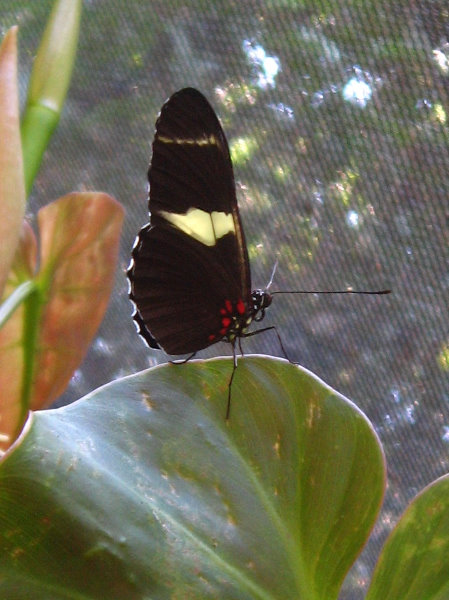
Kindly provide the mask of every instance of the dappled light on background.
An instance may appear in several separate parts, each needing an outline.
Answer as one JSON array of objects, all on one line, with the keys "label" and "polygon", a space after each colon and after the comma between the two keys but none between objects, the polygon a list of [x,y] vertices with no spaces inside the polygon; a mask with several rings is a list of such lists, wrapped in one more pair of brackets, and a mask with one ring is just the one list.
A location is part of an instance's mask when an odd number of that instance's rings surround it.
[{"label": "dappled light on background", "polygon": [[248,58],[249,62],[253,65],[255,73],[255,84],[262,89],[275,87],[275,79],[281,69],[279,57],[268,55],[265,50],[260,44],[245,40],[243,41],[243,49]]},{"label": "dappled light on background", "polygon": [[372,89],[370,85],[364,81],[362,81],[355,77],[352,77],[346,84],[343,88],[343,95],[344,99],[352,104],[357,105],[363,108],[366,106],[372,95]]},{"label": "dappled light on background", "polygon": [[449,444],[449,425],[444,425],[442,429],[443,433],[442,434],[442,440],[447,444]]},{"label": "dappled light on background", "polygon": [[293,108],[281,102],[276,104],[269,104],[269,107],[275,112],[277,117],[287,120],[294,120],[294,112]]},{"label": "dappled light on background", "polygon": [[354,210],[351,210],[346,213],[346,221],[348,225],[352,228],[356,228],[359,226],[360,222],[359,214]]},{"label": "dappled light on background", "polygon": [[449,43],[445,43],[439,48],[435,48],[433,51],[433,58],[436,63],[443,73],[447,74],[449,71]]}]

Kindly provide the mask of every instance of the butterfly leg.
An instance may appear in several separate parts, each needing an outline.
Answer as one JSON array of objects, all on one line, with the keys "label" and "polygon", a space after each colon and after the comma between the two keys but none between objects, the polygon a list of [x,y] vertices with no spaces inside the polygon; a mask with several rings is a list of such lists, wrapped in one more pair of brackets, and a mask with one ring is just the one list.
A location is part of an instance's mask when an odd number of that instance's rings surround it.
[{"label": "butterfly leg", "polygon": [[171,364],[178,365],[187,363],[190,360],[198,353],[196,352],[194,352],[186,358],[185,359],[175,360],[169,360],[170,365]]},{"label": "butterfly leg", "polygon": [[[231,394],[232,384],[235,372],[237,368],[237,357],[235,345],[235,338],[232,343],[233,355],[233,368],[231,376],[228,385],[228,397],[226,415],[226,421],[228,421],[230,416],[231,400]],[[242,352],[240,338],[238,338],[240,350]]]},{"label": "butterfly leg", "polygon": [[285,348],[279,333],[275,326],[269,326],[249,333],[245,333],[242,337],[249,337],[268,331],[273,330],[277,337],[280,347],[285,358],[292,364],[300,364],[299,362],[291,360]]}]

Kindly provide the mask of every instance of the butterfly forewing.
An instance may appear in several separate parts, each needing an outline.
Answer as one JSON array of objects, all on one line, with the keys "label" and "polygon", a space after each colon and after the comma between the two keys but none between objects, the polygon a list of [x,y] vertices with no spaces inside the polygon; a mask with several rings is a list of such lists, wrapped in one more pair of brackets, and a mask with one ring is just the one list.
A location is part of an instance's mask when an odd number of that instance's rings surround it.
[{"label": "butterfly forewing", "polygon": [[227,142],[217,117],[208,102],[198,91],[188,88],[173,95],[163,107],[157,121],[152,160],[149,171],[150,192],[149,207],[152,222],[141,230],[133,251],[133,260],[128,273],[131,284],[131,297],[136,305],[135,319],[143,336],[152,347],[161,347],[170,354],[183,354],[196,351],[224,338],[229,315],[238,309],[237,314],[243,318],[247,316],[251,302],[249,265],[245,241],[237,206],[233,173]]}]

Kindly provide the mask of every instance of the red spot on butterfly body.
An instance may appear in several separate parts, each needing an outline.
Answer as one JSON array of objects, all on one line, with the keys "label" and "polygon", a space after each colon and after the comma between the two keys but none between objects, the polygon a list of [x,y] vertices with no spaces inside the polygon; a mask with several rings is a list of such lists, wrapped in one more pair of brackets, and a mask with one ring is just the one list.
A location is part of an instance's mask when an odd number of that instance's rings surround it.
[{"label": "red spot on butterfly body", "polygon": [[246,314],[245,313],[245,306],[243,301],[241,300],[243,299],[239,299],[236,305],[237,310],[240,315]]}]

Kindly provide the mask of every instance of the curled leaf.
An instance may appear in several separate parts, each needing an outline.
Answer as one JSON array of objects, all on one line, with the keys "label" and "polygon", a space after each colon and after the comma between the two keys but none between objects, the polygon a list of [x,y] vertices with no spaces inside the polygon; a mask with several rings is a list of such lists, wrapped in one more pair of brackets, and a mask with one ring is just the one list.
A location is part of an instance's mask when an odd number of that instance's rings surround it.
[{"label": "curled leaf", "polygon": [[25,193],[19,119],[19,108],[17,78],[17,28],[12,28],[6,35],[0,49],[0,242],[0,297],[2,294],[14,257],[21,230],[25,207]]},{"label": "curled leaf", "polygon": [[31,75],[27,100],[22,122],[22,138],[26,185],[27,192],[29,192],[40,165],[44,153],[59,120],[71,78],[73,67],[75,61],[82,5],[82,0],[56,0],[35,59]]}]

